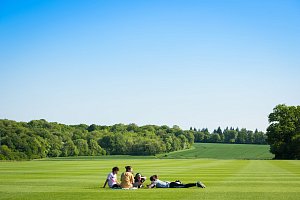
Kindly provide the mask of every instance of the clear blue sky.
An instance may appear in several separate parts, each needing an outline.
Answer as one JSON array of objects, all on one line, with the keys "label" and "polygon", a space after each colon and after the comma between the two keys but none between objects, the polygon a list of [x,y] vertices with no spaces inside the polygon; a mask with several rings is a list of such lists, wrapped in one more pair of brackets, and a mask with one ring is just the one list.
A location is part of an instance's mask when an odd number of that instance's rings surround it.
[{"label": "clear blue sky", "polygon": [[133,0],[46,0],[32,1],[0,0],[0,117],[18,121],[29,121],[33,119],[43,119],[69,124],[84,123],[88,124],[111,125],[117,123],[135,123],[139,125],[151,124],[172,126],[176,124],[185,129],[192,127],[200,128],[208,127],[211,131],[219,126],[223,128],[230,126],[242,128],[265,130],[268,125],[268,115],[277,104],[300,105],[300,0],[254,0],[250,1],[236,0]]}]

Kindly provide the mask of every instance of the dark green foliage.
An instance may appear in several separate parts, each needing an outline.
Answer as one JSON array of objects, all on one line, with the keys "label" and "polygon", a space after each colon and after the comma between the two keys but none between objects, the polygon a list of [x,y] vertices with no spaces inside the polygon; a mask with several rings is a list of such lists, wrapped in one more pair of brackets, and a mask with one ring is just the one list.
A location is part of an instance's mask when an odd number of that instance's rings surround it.
[{"label": "dark green foliage", "polygon": [[[267,129],[267,134],[268,138],[267,140],[271,147],[270,151],[274,154],[276,159],[300,159],[300,106],[287,106],[283,104],[276,106],[273,111],[269,116],[269,121],[270,125]],[[255,135],[254,138],[255,140]]]},{"label": "dark green foliage", "polygon": [[100,147],[97,141],[102,135],[97,132],[93,132],[89,133],[88,130],[89,126],[83,124],[70,126],[47,121],[42,119],[43,120],[34,120],[27,123],[21,122],[17,122],[10,120],[0,120],[0,132],[1,136],[0,155],[0,160],[13,160],[32,159],[48,157],[59,157],[83,155],[104,155],[106,154],[105,150]]},{"label": "dark green foliage", "polygon": [[[165,125],[161,126],[150,125],[140,126],[140,127],[133,123],[128,125],[120,124],[116,124],[112,126],[88,125],[83,124],[75,125],[67,125],[51,122],[42,119],[40,120],[33,120],[27,123],[8,120],[0,120],[1,145],[0,146],[0,160],[32,159],[48,157],[85,156],[118,155],[153,155],[161,153],[165,153],[190,148],[194,142],[225,143],[232,143],[265,144],[266,137],[264,133],[256,130],[255,132],[243,129],[226,128],[223,132],[219,126],[211,135],[207,128],[201,129],[191,128],[188,130],[182,130],[179,126],[175,125],[171,128]],[[293,140],[295,146],[300,139],[300,137],[295,137]]]},{"label": "dark green foliage", "polygon": [[199,142],[206,143],[225,143],[246,144],[267,144],[266,139],[267,137],[265,133],[256,130],[254,134],[252,130],[247,130],[244,128],[241,129],[237,128],[235,129],[231,127],[229,130],[228,126],[223,132],[219,126],[218,129],[213,131],[213,133],[209,133],[208,129],[197,130],[191,131],[191,130],[188,132],[193,132],[194,138],[194,142],[199,143]]},{"label": "dark green foliage", "polygon": [[43,119],[39,120],[33,120],[27,123],[23,122],[17,122],[10,120],[0,120],[1,145],[0,146],[0,160],[10,160],[33,159],[49,157],[84,156],[96,156],[109,154],[114,155],[152,155],[189,148],[194,142],[194,136],[193,131],[186,131],[182,130],[177,126],[174,127],[149,125],[139,127],[135,124],[123,125],[125,124],[118,124],[111,126],[101,126],[93,124],[89,126],[84,124],[76,125],[67,125],[50,122]]}]

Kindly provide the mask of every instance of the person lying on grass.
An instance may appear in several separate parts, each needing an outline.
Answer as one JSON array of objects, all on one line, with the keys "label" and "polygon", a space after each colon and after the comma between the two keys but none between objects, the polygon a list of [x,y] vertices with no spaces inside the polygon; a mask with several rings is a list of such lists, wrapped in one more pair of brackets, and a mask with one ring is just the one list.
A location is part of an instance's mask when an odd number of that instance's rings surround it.
[{"label": "person lying on grass", "polygon": [[154,175],[150,177],[151,184],[147,186],[149,187],[147,188],[155,188],[153,187],[162,188],[187,188],[196,186],[199,187],[203,188],[207,187],[201,182],[191,183],[184,184],[177,180],[177,181],[172,182],[166,181],[162,181],[158,179],[158,175]]},{"label": "person lying on grass", "polygon": [[122,173],[121,176],[121,185],[120,183],[121,188],[130,189],[128,188],[133,188],[134,179],[133,172],[132,174],[133,168],[131,166],[127,166],[125,167],[126,171],[127,172]]},{"label": "person lying on grass", "polygon": [[110,188],[120,188],[120,185],[117,180],[117,174],[119,170],[119,168],[117,167],[113,167],[112,170],[112,172],[108,174],[107,178],[104,184],[103,188],[105,188],[106,184],[108,183],[108,184]]}]

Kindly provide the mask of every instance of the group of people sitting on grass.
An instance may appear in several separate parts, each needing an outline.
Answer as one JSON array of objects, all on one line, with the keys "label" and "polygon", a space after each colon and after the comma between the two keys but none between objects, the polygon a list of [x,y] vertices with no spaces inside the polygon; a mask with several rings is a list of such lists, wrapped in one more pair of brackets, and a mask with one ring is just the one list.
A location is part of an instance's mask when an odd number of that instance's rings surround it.
[{"label": "group of people sitting on grass", "polygon": [[[109,173],[103,187],[104,189],[108,183],[109,188],[116,189],[135,189],[142,188],[144,183],[146,179],[146,177],[141,175],[140,173],[137,173],[134,177],[133,172],[133,168],[130,166],[125,166],[126,172],[122,173],[121,176],[121,182],[118,182],[117,177],[118,171],[119,173],[119,168],[117,167],[113,167],[111,173]],[[204,188],[206,187],[203,183],[199,181],[195,183],[191,183],[183,184],[181,181],[177,180],[173,182],[159,180],[158,175],[152,175],[150,178],[151,183],[146,187],[151,188],[187,188],[196,186],[199,187]]]}]

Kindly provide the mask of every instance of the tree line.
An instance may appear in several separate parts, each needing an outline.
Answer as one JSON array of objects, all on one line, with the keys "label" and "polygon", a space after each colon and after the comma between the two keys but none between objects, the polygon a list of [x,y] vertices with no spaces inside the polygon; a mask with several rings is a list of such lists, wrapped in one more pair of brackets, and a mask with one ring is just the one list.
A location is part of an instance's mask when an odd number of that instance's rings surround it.
[{"label": "tree line", "polygon": [[125,124],[118,124],[111,126],[87,125],[83,124],[77,125],[67,125],[54,122],[48,122],[45,120],[33,120],[27,123],[4,119],[0,121],[0,160],[9,160],[32,159],[51,157],[84,156],[115,155],[153,155],[161,153],[175,151],[190,148],[194,142],[194,136],[192,132],[182,130],[177,126],[174,127],[149,125],[139,127],[135,124],[123,125]]},{"label": "tree line", "polygon": [[232,128],[234,127],[228,128],[228,127],[223,130],[219,127],[216,129],[211,133],[209,132],[207,128],[203,128],[202,130],[190,127],[190,131],[194,131],[193,132],[195,138],[194,140],[195,142],[212,143],[221,143],[242,144],[267,144],[266,140],[267,138],[266,134],[264,132],[256,130],[253,132],[252,130],[248,130],[244,128],[241,129],[237,128]]},{"label": "tree line", "polygon": [[265,134],[256,130],[255,132],[244,129],[240,129],[227,128],[222,131],[220,127],[212,133],[209,133],[208,129],[196,130],[198,129],[183,130],[178,126],[174,125],[173,127],[152,125],[138,126],[135,124],[116,124],[112,126],[88,125],[84,124],[74,125],[67,125],[54,122],[48,122],[44,119],[27,122],[17,122],[12,120],[2,119],[0,122],[0,160],[10,160],[35,159],[49,157],[86,156],[117,155],[153,155],[191,148],[194,142],[211,142],[259,144],[265,144]]}]

